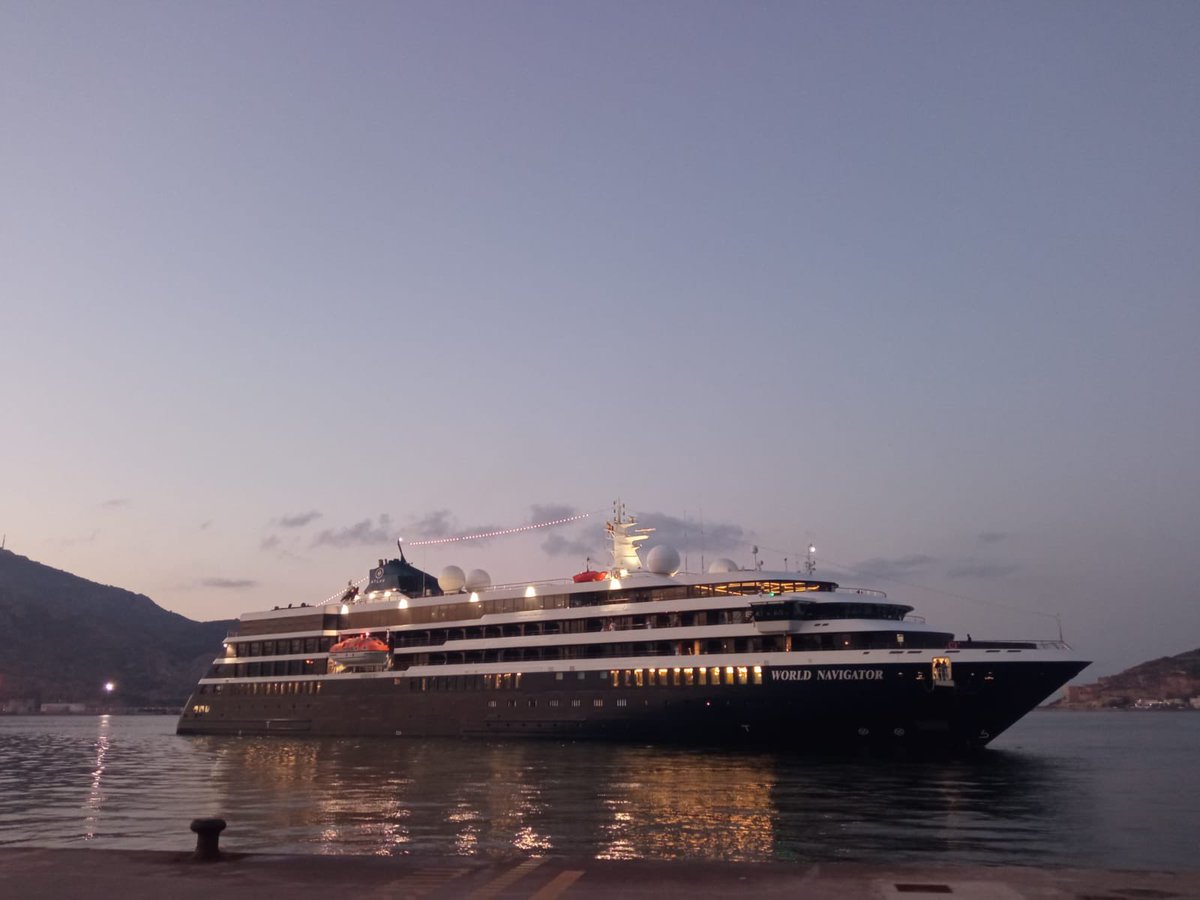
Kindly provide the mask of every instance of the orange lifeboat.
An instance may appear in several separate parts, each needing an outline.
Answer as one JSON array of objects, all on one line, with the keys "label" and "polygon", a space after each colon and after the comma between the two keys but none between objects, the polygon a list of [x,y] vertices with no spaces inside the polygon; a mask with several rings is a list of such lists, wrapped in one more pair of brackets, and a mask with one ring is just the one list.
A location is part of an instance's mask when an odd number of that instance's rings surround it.
[{"label": "orange lifeboat", "polygon": [[330,647],[329,658],[340,665],[347,667],[382,666],[386,663],[390,652],[388,645],[383,641],[366,635],[344,638]]}]

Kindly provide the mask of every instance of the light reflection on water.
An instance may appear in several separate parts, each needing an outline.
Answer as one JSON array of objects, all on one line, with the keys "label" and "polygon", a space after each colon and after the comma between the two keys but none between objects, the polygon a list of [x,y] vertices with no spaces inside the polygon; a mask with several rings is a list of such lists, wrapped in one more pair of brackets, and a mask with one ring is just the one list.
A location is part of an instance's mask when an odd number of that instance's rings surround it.
[{"label": "light reflection on water", "polygon": [[0,845],[189,849],[194,840],[186,825],[196,816],[220,815],[230,822],[223,844],[237,850],[329,854],[573,855],[606,858],[765,860],[953,861],[992,864],[1049,864],[1179,868],[1188,858],[1187,836],[1200,826],[1200,792],[1191,776],[1200,757],[1200,715],[1038,713],[1026,720],[995,750],[970,760],[915,761],[599,744],[368,739],[177,737],[168,718],[0,718]]}]

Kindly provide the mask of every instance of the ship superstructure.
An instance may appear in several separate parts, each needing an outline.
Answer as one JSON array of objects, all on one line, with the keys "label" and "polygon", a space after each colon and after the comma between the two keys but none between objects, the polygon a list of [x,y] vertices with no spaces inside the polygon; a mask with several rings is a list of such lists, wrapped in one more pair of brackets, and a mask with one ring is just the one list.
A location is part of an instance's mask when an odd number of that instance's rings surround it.
[{"label": "ship superstructure", "polygon": [[881,591],[851,588],[814,577],[811,563],[804,573],[740,569],[728,560],[716,560],[706,573],[680,573],[678,553],[660,544],[642,560],[638,545],[651,535],[618,506],[606,529],[612,545],[612,567],[603,571],[587,570],[571,580],[492,586],[486,572],[448,567],[435,579],[402,559],[382,560],[370,571],[368,587],[325,603],[245,614],[193,694],[178,724],[179,733],[283,733],[399,735],[487,735],[809,746],[853,743],[931,745],[951,750],[983,746],[1088,665],[1060,641],[964,640],[930,625]]}]

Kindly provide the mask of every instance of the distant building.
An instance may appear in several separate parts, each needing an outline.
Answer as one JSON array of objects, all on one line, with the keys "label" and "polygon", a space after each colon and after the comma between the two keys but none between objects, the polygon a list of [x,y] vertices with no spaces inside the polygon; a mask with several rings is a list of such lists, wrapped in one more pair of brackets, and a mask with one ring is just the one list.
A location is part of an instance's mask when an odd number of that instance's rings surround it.
[{"label": "distant building", "polygon": [[44,714],[76,714],[86,712],[87,706],[82,703],[43,703],[40,707],[40,712]]}]

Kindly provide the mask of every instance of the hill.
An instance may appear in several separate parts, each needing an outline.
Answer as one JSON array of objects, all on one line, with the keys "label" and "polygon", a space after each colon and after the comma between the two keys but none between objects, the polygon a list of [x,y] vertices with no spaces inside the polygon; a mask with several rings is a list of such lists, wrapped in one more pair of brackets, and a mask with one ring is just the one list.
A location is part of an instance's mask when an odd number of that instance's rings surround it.
[{"label": "hill", "polygon": [[112,706],[182,706],[207,664],[215,657],[231,621],[197,622],[159,607],[148,597],[111,586],[102,585],[41,564],[4,549],[0,553],[0,677],[0,701],[24,699],[39,703],[64,702],[95,704],[105,702],[103,686],[107,680],[117,683]]},{"label": "hill", "polygon": [[1101,678],[1093,684],[1066,687],[1066,694],[1055,706],[1068,709],[1183,708],[1200,706],[1200,648],[1171,657],[1165,657],[1140,664],[1117,674]]}]

